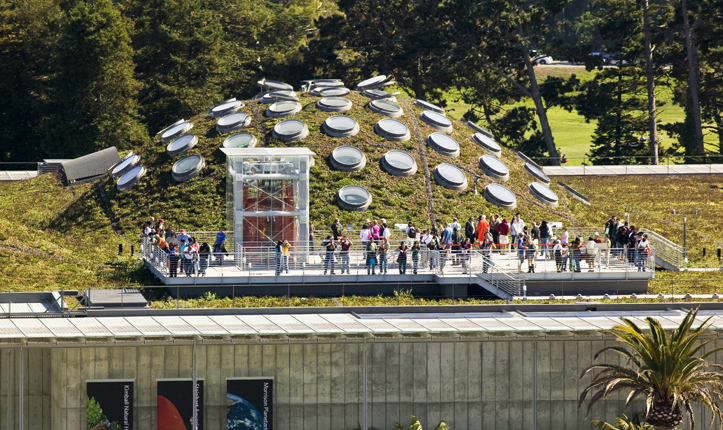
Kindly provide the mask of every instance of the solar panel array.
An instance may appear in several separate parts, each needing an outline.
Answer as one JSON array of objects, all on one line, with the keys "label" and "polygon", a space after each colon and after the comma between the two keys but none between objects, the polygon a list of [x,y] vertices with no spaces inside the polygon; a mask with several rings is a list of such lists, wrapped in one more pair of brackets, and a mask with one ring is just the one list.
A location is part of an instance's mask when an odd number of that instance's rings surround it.
[{"label": "solar panel array", "polygon": [[[558,335],[603,336],[601,332],[621,323],[619,317],[624,316],[647,328],[646,317],[651,316],[659,320],[665,329],[676,329],[684,317],[684,313],[677,311],[655,312],[579,312],[519,313],[515,312],[448,314],[366,314],[359,316],[341,313],[331,314],[297,314],[189,316],[80,317],[76,318],[20,318],[0,319],[0,339],[55,342],[74,338],[81,341],[85,338],[107,338],[110,342],[127,338],[141,339],[166,338],[172,342],[172,338],[237,337],[241,336],[255,338],[271,336],[283,341],[286,336],[303,336],[312,337],[333,335],[337,337],[363,335],[369,338],[379,336],[430,336],[475,334],[479,337],[504,335],[511,336],[540,336],[552,333]],[[710,316],[711,330],[723,332],[723,312],[709,312],[696,318],[696,326],[702,323]]]}]

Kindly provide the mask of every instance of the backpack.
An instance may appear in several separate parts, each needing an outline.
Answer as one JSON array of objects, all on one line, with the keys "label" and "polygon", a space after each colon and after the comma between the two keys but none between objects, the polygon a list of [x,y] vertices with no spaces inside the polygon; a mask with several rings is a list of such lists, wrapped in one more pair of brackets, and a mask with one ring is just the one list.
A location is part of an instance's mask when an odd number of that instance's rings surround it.
[{"label": "backpack", "polygon": [[410,226],[408,230],[408,237],[414,239],[415,239],[416,235],[416,230],[414,227]]}]

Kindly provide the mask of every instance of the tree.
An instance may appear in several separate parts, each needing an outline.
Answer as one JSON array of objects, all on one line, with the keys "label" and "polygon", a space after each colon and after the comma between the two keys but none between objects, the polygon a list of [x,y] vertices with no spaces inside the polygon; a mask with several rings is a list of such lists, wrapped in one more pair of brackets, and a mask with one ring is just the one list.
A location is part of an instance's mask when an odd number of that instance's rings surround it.
[{"label": "tree", "polygon": [[[404,0],[341,0],[338,4],[341,14],[318,21],[319,38],[311,43],[311,52],[321,52],[327,69],[342,74],[342,78],[350,84],[377,73],[392,75],[399,86],[417,98],[430,100],[445,105],[441,90],[449,88],[454,76],[453,64],[457,60],[451,54],[454,25],[449,18],[450,11],[444,2],[440,3],[428,1]],[[315,69],[325,74],[325,70]]]},{"label": "tree", "polygon": [[55,73],[55,53],[63,17],[63,13],[57,2],[52,0],[40,0],[29,2],[18,2],[7,0],[0,0],[0,95],[0,138],[3,142],[0,146],[0,161],[34,161],[40,159],[43,155],[38,144],[44,137],[44,128],[50,109],[50,101],[52,97],[53,81],[50,77]]},{"label": "tree", "polygon": [[626,407],[639,397],[646,399],[645,420],[657,430],[672,429],[683,421],[683,410],[687,415],[692,430],[695,425],[692,403],[698,402],[712,412],[711,425],[715,418],[723,419],[720,404],[723,400],[723,365],[707,363],[706,359],[723,348],[712,349],[704,353],[706,348],[713,340],[703,340],[703,336],[710,325],[707,320],[697,328],[692,328],[698,310],[689,311],[677,329],[668,335],[658,320],[651,317],[646,318],[649,331],[644,331],[628,318],[621,318],[623,323],[606,332],[623,344],[604,348],[595,355],[594,359],[607,352],[613,352],[628,360],[626,364],[596,364],[584,369],[581,378],[591,372],[598,370],[592,381],[582,392],[579,399],[579,408],[583,405],[588,395],[592,394],[588,406],[588,413],[597,402],[616,392],[627,391]]},{"label": "tree", "polygon": [[[556,103],[547,103],[545,95],[546,89],[537,81],[534,58],[537,53],[536,49],[546,44],[546,38],[557,24],[557,20],[568,0],[547,0],[543,1],[521,0],[507,1],[485,0],[478,2],[469,2],[459,0],[457,16],[457,52],[466,56],[465,61],[467,70],[486,69],[505,80],[525,97],[532,99],[536,116],[539,123],[541,139],[537,142],[543,143],[552,164],[559,165],[559,159],[548,117],[546,112]],[[553,85],[549,80],[545,85]]]},{"label": "tree", "polygon": [[660,75],[665,73],[664,66],[666,62],[669,36],[666,32],[672,18],[672,12],[671,5],[665,1],[658,3],[651,3],[647,0],[603,0],[603,6],[599,11],[599,24],[600,32],[607,41],[611,48],[620,51],[619,59],[625,67],[641,67],[641,62],[646,75],[647,95],[648,126],[651,163],[657,165],[659,148],[656,90],[656,78]]},{"label": "tree", "polygon": [[696,18],[691,26],[688,8],[686,0],[681,0],[681,12],[683,20],[683,24],[688,71],[688,83],[690,98],[690,107],[693,121],[697,153],[701,156],[705,154],[704,140],[702,131],[701,112],[698,94],[699,88],[699,70],[697,40],[695,31],[700,26],[702,18],[702,11],[699,4]]},{"label": "tree", "polygon": [[584,116],[587,122],[593,121],[597,122],[590,151],[587,155],[592,158],[592,164],[619,164],[627,161],[622,157],[633,156],[642,156],[646,154],[648,145],[642,138],[647,127],[646,103],[644,96],[646,89],[645,77],[638,68],[628,67],[603,69],[596,74],[594,78],[580,85],[580,91],[576,98],[576,110]]},{"label": "tree", "polygon": [[147,138],[146,129],[139,123],[137,96],[139,85],[134,76],[133,50],[130,46],[130,40],[119,12],[110,0],[78,1],[68,12],[62,35],[58,43],[58,72],[55,76],[51,118],[48,123],[43,149],[45,153],[66,158],[83,154],[112,146],[124,149]]}]

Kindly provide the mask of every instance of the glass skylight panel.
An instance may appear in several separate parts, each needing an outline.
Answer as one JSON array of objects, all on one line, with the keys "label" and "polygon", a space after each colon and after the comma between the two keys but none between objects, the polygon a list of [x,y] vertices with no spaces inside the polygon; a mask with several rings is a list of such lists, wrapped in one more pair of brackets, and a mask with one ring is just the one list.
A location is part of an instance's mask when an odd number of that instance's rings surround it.
[{"label": "glass skylight panel", "polygon": [[141,157],[131,152],[113,168],[112,172],[112,176],[117,178],[122,176],[126,172],[134,167],[140,163]]},{"label": "glass skylight panel", "polygon": [[367,105],[372,112],[379,113],[392,118],[397,118],[403,115],[403,111],[401,107],[392,101],[379,99],[381,100],[373,100]]},{"label": "glass skylight panel", "polygon": [[167,149],[167,154],[172,157],[183,155],[196,146],[199,140],[197,136],[189,134],[181,137],[168,144]]},{"label": "glass skylight panel", "polygon": [[321,317],[326,320],[338,327],[347,333],[371,333],[372,330],[366,326],[360,323],[358,319],[351,316],[347,314],[322,314]]},{"label": "glass skylight panel", "polygon": [[353,118],[346,116],[338,115],[340,116],[332,116],[326,119],[323,125],[324,131],[330,136],[339,138],[352,136],[357,134],[359,131],[359,125]]},{"label": "glass skylight panel", "polygon": [[127,320],[129,322],[144,336],[167,336],[172,334],[154,319],[151,317],[128,317]]},{"label": "glass skylight panel", "polygon": [[179,316],[158,316],[153,318],[154,320],[165,328],[169,332],[173,335],[179,335],[183,336],[196,335],[200,333],[196,330],[193,326],[189,324]]},{"label": "glass skylight panel", "polygon": [[0,319],[0,335],[4,338],[24,338],[25,336],[23,332],[14,324],[13,325],[13,320],[9,319]]},{"label": "glass skylight panel", "polygon": [[366,166],[366,158],[362,151],[354,147],[348,146],[342,146],[335,149],[330,156],[331,163],[334,168],[341,171],[360,171]]},{"label": "glass skylight panel", "polygon": [[325,112],[340,112],[347,111],[351,109],[353,105],[351,101],[345,98],[341,97],[325,97],[316,103],[317,108]]},{"label": "glass skylight panel", "polygon": [[308,136],[309,131],[307,126],[304,122],[297,120],[285,120],[275,125],[272,134],[274,138],[287,142],[300,140]]},{"label": "glass skylight panel", "polygon": [[228,115],[221,118],[217,121],[216,130],[220,133],[227,133],[234,130],[244,128],[251,124],[251,117],[244,113],[240,112],[234,114]]},{"label": "glass skylight panel", "polygon": [[286,331],[263,316],[257,315],[240,315],[236,317],[260,334],[270,335],[273,334],[286,334]]},{"label": "glass skylight panel", "polygon": [[229,332],[211,319],[210,317],[206,316],[184,316],[186,317],[181,317],[185,322],[191,326],[197,331],[203,335],[224,335],[229,334]]},{"label": "glass skylight panel", "polygon": [[420,118],[423,122],[432,127],[443,132],[448,133],[452,132],[453,130],[452,122],[442,114],[429,110],[420,113]]},{"label": "glass skylight panel", "polygon": [[398,92],[396,93],[391,93],[381,90],[370,89],[372,90],[366,90],[362,91],[362,95],[363,95],[373,100],[380,100],[384,99],[392,102],[396,102],[397,100],[395,96],[401,93]]},{"label": "glass skylight panel", "polygon": [[104,326],[115,336],[140,336],[141,334],[139,330],[134,327],[131,323],[124,318],[120,317],[105,317],[97,319]]},{"label": "glass skylight panel", "polygon": [[235,100],[222,103],[216,106],[211,109],[211,118],[218,118],[235,112],[241,109],[245,106],[243,102]]},{"label": "glass skylight panel", "polygon": [[514,193],[506,187],[502,185],[493,183],[486,186],[483,192],[483,196],[487,201],[496,206],[510,210],[516,208],[516,197]]},{"label": "glass skylight panel", "polygon": [[135,166],[124,174],[120,178],[117,182],[117,189],[122,192],[129,190],[147,173],[146,169],[142,166]]},{"label": "glass skylight panel", "polygon": [[501,146],[496,142],[491,137],[481,133],[476,133],[472,136],[472,140],[476,142],[480,146],[493,155],[497,157],[500,157],[502,153]]},{"label": "glass skylight panel", "polygon": [[113,334],[105,326],[101,324],[97,318],[69,318],[68,320],[79,330],[86,336],[95,337],[111,336]]},{"label": "glass skylight panel", "polygon": [[244,335],[257,334],[257,331],[247,324],[235,316],[227,315],[220,315],[216,316],[208,316],[211,320],[233,335]]},{"label": "glass skylight panel", "polygon": [[404,151],[397,150],[393,150],[386,153],[382,158],[381,163],[382,169],[386,171],[386,172],[395,176],[402,176],[404,177],[414,175],[418,170],[416,162],[412,156]]},{"label": "glass skylight panel", "polygon": [[266,116],[273,118],[279,118],[284,117],[291,116],[301,111],[302,105],[295,101],[289,101],[285,100],[283,101],[279,101],[270,105],[266,111]]},{"label": "glass skylight panel", "polygon": [[326,320],[319,315],[303,314],[298,315],[293,315],[293,319],[294,318],[304,325],[307,326],[317,333],[344,333],[344,330],[343,330],[330,322]]},{"label": "glass skylight panel", "polygon": [[367,87],[371,87],[381,83],[385,81],[387,79],[386,75],[379,75],[365,80],[361,82],[357,85],[357,87],[363,89]]},{"label": "glass skylight panel", "polygon": [[353,211],[363,211],[369,208],[372,201],[372,196],[365,188],[355,185],[349,185],[342,188],[337,194],[338,205],[343,209]]},{"label": "glass skylight panel", "polygon": [[408,127],[401,122],[393,119],[381,119],[375,126],[374,130],[379,135],[390,141],[405,141],[410,139],[411,137]]},{"label": "glass skylight panel", "polygon": [[12,321],[19,330],[22,331],[25,336],[29,338],[50,337],[54,337],[54,333],[47,327],[42,323],[40,319],[28,318],[16,318],[12,320]]},{"label": "glass skylight panel", "polygon": [[293,86],[285,83],[273,80],[267,80],[265,79],[258,82],[259,85],[267,89],[272,90],[293,90]]},{"label": "glass skylight panel", "polygon": [[443,163],[434,168],[433,172],[433,176],[437,183],[445,188],[457,191],[461,191],[466,189],[468,185],[467,178],[464,172],[454,165]]},{"label": "glass skylight panel", "polygon": [[173,179],[179,182],[184,182],[194,177],[199,174],[205,165],[205,162],[204,158],[198,155],[191,155],[176,162],[172,168],[172,175]]},{"label": "glass skylight panel", "polygon": [[252,148],[256,146],[257,140],[255,136],[250,133],[239,133],[230,136],[224,140],[223,145],[224,148]]},{"label": "glass skylight panel", "polygon": [[550,185],[550,180],[548,176],[545,175],[543,171],[539,169],[535,166],[529,163],[524,163],[524,167],[527,172],[534,177],[540,182],[546,185]]},{"label": "glass skylight panel", "polygon": [[83,333],[76,327],[66,318],[46,318],[42,320],[43,324],[49,329],[51,330],[56,337],[83,337]]},{"label": "glass skylight panel", "polygon": [[509,170],[505,164],[497,158],[493,156],[489,155],[484,155],[479,158],[479,166],[482,171],[488,176],[494,179],[505,181],[509,181]]},{"label": "glass skylight panel", "polygon": [[190,130],[194,126],[189,122],[181,120],[161,131],[161,139],[163,143],[171,142],[185,133]]},{"label": "glass skylight panel", "polygon": [[341,88],[324,88],[319,91],[319,95],[323,97],[338,97],[348,95],[351,91],[347,88],[339,87]]},{"label": "glass skylight panel", "polygon": [[458,157],[460,154],[460,147],[456,140],[449,136],[443,133],[436,132],[431,134],[427,138],[427,145],[440,154],[452,157]]},{"label": "glass skylight panel", "polygon": [[529,190],[531,194],[543,203],[552,207],[557,207],[559,202],[558,201],[558,196],[546,185],[538,182],[534,182],[529,185]]}]

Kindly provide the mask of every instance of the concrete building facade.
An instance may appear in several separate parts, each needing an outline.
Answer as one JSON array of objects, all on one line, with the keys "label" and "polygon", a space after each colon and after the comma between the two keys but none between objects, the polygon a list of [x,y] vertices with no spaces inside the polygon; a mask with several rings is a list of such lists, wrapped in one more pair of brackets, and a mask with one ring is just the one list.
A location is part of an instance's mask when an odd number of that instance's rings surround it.
[{"label": "concrete building facade", "polygon": [[[432,428],[443,419],[452,429],[543,430],[591,429],[590,419],[612,420],[624,410],[624,396],[615,396],[595,407],[590,415],[577,407],[578,395],[591,378],[578,379],[582,370],[591,364],[595,353],[613,342],[600,338],[503,338],[482,340],[416,339],[379,339],[372,341],[331,341],[235,344],[153,344],[125,346],[58,345],[51,348],[29,346],[0,350],[0,429],[21,429],[20,407],[23,411],[22,429],[86,430],[86,380],[130,380],[135,382],[134,411],[134,429],[156,429],[156,380],[173,378],[192,378],[193,353],[195,347],[197,378],[205,382],[203,429],[226,429],[226,378],[271,377],[274,381],[274,429],[355,429],[364,426],[365,395],[368,428],[392,429],[395,421],[407,424],[411,415],[416,415],[425,426]],[[723,352],[715,356],[716,363],[723,363]],[[708,418],[699,410],[699,423]],[[723,341],[717,340],[710,347],[723,346]],[[18,397],[23,392],[22,406]]]}]

